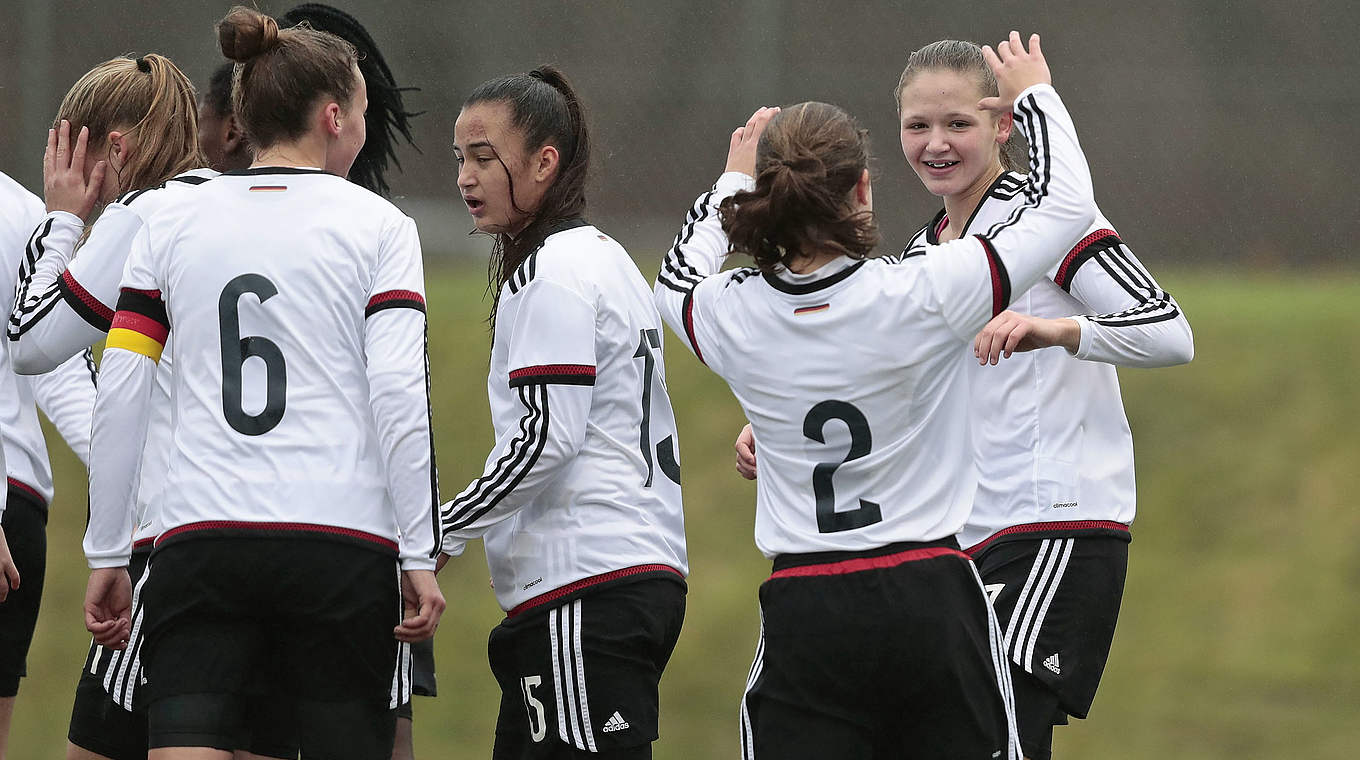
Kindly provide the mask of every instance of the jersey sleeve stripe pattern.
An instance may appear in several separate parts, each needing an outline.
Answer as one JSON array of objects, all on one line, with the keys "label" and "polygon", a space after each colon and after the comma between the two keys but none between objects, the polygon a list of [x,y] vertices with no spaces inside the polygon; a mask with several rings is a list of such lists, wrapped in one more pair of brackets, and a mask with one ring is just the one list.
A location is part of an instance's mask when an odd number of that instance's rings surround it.
[{"label": "jersey sleeve stripe pattern", "polygon": [[1016,208],[1008,218],[994,225],[983,237],[993,239],[1006,228],[1016,224],[1026,210],[1036,207],[1047,192],[1051,176],[1051,157],[1046,114],[1038,107],[1035,97],[1031,94],[1015,105],[1015,116],[1026,128],[1023,133],[1034,136],[1030,141],[1029,152],[1031,169],[1030,178],[1025,187],[1026,202]]},{"label": "jersey sleeve stripe pattern", "polygon": [[561,364],[532,366],[514,370],[509,373],[509,387],[516,388],[533,384],[550,384],[594,386],[596,378],[596,367],[591,365]]},{"label": "jersey sleeve stripe pattern", "polygon": [[1006,309],[1011,300],[1011,285],[1008,273],[1003,262],[996,252],[991,243],[985,236],[977,235],[977,239],[981,242],[987,258],[991,279],[993,302],[992,316],[996,316]]},{"label": "jersey sleeve stripe pattern", "polygon": [[365,318],[369,317],[383,310],[394,308],[411,308],[423,313],[427,310],[424,298],[417,292],[405,290],[393,290],[380,293],[370,298],[365,310]]},{"label": "jersey sleeve stripe pattern", "polygon": [[144,355],[158,362],[169,334],[169,324],[164,304],[160,299],[160,291],[147,291],[124,289],[119,299],[117,312],[113,318],[106,345],[110,348],[119,348]]},{"label": "jersey sleeve stripe pattern", "polygon": [[73,311],[93,327],[103,332],[108,332],[115,312],[102,303],[85,289],[68,270],[62,273],[57,285],[64,299]]},{"label": "jersey sleeve stripe pattern", "polygon": [[527,411],[519,423],[519,433],[490,473],[480,478],[442,510],[441,517],[445,532],[459,530],[474,522],[484,514],[492,509],[523,480],[532,469],[546,444],[549,422],[548,394],[546,385],[538,384],[520,387],[518,396]]},{"label": "jersey sleeve stripe pattern", "polygon": [[1116,231],[1108,229],[1100,229],[1090,234],[1076,244],[1063,261],[1054,278],[1055,282],[1066,291],[1070,292],[1072,281],[1081,266],[1105,247],[1106,242],[1111,240],[1116,244],[1120,243]]},{"label": "jersey sleeve stripe pattern", "polygon": [[440,519],[441,501],[435,451],[432,394],[431,369],[429,354],[428,321],[425,326],[424,343],[424,354],[426,401],[429,448],[429,455],[431,506],[430,520],[434,543],[430,553],[431,558],[437,557],[441,549],[442,534]]},{"label": "jersey sleeve stripe pattern", "polygon": [[16,308],[9,321],[8,336],[11,340],[16,340],[51,311],[62,298],[58,286],[54,284],[38,297],[29,298],[29,288],[37,263],[45,253],[44,239],[50,234],[55,219],[49,218],[32,233],[25,247],[25,254],[21,262],[15,300]]},{"label": "jersey sleeve stripe pattern", "polygon": [[704,359],[702,351],[698,344],[694,326],[693,310],[694,306],[693,293],[692,288],[685,296],[682,307],[685,331],[685,336],[693,349],[699,361],[707,366],[707,362]]},{"label": "jersey sleeve stripe pattern", "polygon": [[693,236],[697,223],[706,219],[709,213],[709,204],[715,191],[711,190],[698,199],[695,204],[687,213],[685,223],[665,257],[657,280],[669,289],[685,294],[683,313],[685,336],[698,359],[706,364],[696,338],[693,317],[693,289],[704,279],[696,269],[685,261],[682,246],[688,243]]}]

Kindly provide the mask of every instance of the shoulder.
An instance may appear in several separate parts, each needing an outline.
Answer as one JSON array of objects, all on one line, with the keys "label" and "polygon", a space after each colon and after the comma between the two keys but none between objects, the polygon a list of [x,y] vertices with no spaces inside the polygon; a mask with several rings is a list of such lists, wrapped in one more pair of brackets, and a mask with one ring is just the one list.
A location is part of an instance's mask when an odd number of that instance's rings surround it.
[{"label": "shoulder", "polygon": [[1006,171],[998,178],[987,197],[1000,200],[1010,200],[1023,195],[1023,191],[1028,183],[1028,174],[1012,171]]},{"label": "shoulder", "polygon": [[621,266],[636,268],[625,249],[617,242],[594,226],[584,223],[571,223],[568,227],[549,235],[539,247],[525,258],[508,281],[512,294],[534,281],[550,282],[576,292],[584,297],[594,292],[601,283],[609,280]]},{"label": "shoulder", "polygon": [[116,205],[134,209],[139,215],[149,215],[165,205],[179,199],[184,193],[189,192],[219,175],[219,172],[204,168],[187,171],[153,187],[139,189],[127,192],[118,197],[112,206]]}]

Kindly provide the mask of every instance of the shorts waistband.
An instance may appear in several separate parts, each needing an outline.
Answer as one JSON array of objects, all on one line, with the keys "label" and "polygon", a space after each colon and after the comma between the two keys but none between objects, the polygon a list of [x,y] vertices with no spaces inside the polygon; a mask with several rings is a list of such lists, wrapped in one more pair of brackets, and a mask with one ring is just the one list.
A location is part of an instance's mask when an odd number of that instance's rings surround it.
[{"label": "shorts waistband", "polygon": [[35,505],[41,508],[46,509],[48,505],[40,493],[33,487],[15,478],[7,476],[7,485],[10,490],[18,493],[25,497]]},{"label": "shorts waistband", "polygon": [[664,564],[647,564],[617,570],[578,580],[539,595],[523,602],[507,612],[507,618],[512,618],[547,604],[578,595],[594,587],[627,579],[632,580],[642,580],[652,577],[673,577],[684,583],[684,574],[675,568]]},{"label": "shorts waistband", "polygon": [[982,541],[963,550],[971,557],[976,557],[989,547],[1010,540],[1036,540],[1042,538],[1064,537],[1088,535],[1095,536],[1111,536],[1131,541],[1131,530],[1129,525],[1115,521],[1095,520],[1043,522],[1015,525],[998,531]]},{"label": "shorts waistband", "polygon": [[785,554],[777,556],[773,563],[771,579],[778,578],[835,575],[893,567],[904,563],[946,556],[953,556],[969,559],[960,549],[957,540],[952,537],[926,542],[900,542],[861,551],[837,551],[800,554]]},{"label": "shorts waistband", "polygon": [[281,537],[332,539],[365,546],[396,556],[398,552],[398,544],[392,539],[355,529],[335,526],[305,523],[286,522],[210,521],[202,521],[178,526],[166,530],[154,539],[157,550],[167,543],[190,538],[211,537],[266,538]]}]

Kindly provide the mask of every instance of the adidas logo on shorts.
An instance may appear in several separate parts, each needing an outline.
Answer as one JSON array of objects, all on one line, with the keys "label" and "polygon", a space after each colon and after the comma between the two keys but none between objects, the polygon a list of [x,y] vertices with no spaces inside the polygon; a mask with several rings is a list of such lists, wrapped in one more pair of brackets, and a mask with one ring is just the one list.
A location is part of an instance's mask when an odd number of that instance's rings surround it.
[{"label": "adidas logo on shorts", "polygon": [[615,711],[602,728],[602,732],[607,733],[621,731],[630,728],[630,724],[622,718],[619,712]]},{"label": "adidas logo on shorts", "polygon": [[1054,653],[1044,660],[1042,664],[1045,667],[1055,674],[1061,675],[1060,662],[1058,653]]}]

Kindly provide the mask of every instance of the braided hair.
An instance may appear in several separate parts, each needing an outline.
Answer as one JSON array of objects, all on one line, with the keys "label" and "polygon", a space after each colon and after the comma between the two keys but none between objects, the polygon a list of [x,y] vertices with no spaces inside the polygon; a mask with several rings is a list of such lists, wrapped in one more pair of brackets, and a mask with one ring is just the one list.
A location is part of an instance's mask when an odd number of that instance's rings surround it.
[{"label": "braided hair", "polygon": [[367,87],[368,100],[366,141],[348,174],[349,180],[386,198],[391,190],[384,176],[390,161],[399,171],[401,166],[395,152],[398,135],[419,152],[410,130],[409,119],[420,113],[405,111],[402,93],[419,89],[397,86],[393,75],[378,46],[364,26],[346,12],[322,3],[304,3],[293,8],[279,18],[280,26],[285,28],[306,24],[314,29],[336,35],[354,45],[359,55],[358,65]]}]

